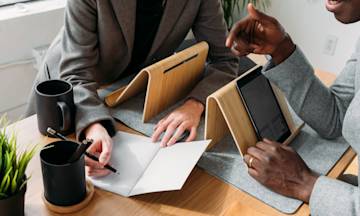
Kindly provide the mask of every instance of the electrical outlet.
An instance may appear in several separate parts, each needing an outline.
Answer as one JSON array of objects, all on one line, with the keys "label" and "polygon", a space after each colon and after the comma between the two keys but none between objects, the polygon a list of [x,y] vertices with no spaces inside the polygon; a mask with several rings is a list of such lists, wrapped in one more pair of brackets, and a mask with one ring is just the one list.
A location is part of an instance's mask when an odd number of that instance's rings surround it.
[{"label": "electrical outlet", "polygon": [[326,38],[323,50],[323,54],[329,55],[332,56],[334,55],[336,48],[338,39],[339,38],[333,35],[328,35]]}]

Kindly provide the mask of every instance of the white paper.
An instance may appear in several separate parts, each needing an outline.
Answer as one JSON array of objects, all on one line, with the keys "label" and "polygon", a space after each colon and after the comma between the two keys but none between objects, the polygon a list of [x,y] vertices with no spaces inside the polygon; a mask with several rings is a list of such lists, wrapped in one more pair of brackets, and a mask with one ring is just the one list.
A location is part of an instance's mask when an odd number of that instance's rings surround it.
[{"label": "white paper", "polygon": [[181,189],[186,180],[194,167],[207,147],[210,141],[195,141],[197,142],[178,143],[170,147],[161,148],[149,165],[142,176],[137,183],[131,192],[131,196],[134,195],[162,191],[177,190]]},{"label": "white paper", "polygon": [[129,194],[148,165],[154,157],[160,148],[158,145],[151,143],[151,139],[147,138],[147,137],[135,135],[123,132],[118,132],[113,139],[113,151],[111,159],[111,165],[118,170],[119,175],[112,173],[106,177],[98,178],[92,178],[94,185],[105,190],[109,191],[125,196],[129,196]]},{"label": "white paper", "polygon": [[120,175],[112,174],[108,176],[100,178],[93,178],[91,179],[95,186],[103,189],[126,197],[145,193],[174,190],[180,190],[199,159],[211,141],[201,141],[182,143],[178,143],[173,146],[165,148],[160,148],[159,143],[153,144],[150,138],[145,137],[122,132],[118,132],[114,138],[113,152],[111,162],[112,166],[117,169]]}]

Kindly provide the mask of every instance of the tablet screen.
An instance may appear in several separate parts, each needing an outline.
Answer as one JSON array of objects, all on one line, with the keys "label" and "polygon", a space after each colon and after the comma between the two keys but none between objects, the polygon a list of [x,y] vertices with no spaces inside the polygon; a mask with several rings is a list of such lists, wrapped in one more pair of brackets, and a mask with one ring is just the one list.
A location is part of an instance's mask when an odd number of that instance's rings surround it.
[{"label": "tablet screen", "polygon": [[238,91],[239,89],[240,94],[259,139],[267,138],[274,141],[281,142],[285,141],[286,139],[291,133],[282,112],[274,93],[269,81],[267,79],[261,72],[261,68],[259,68],[237,81]]}]

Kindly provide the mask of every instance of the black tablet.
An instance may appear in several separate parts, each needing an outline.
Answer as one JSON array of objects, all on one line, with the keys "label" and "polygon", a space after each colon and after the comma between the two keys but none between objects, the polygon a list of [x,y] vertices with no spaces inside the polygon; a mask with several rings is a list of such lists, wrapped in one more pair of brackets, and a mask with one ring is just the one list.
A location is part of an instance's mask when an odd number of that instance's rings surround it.
[{"label": "black tablet", "polygon": [[237,81],[237,87],[244,105],[248,113],[257,135],[258,140],[262,140],[264,138],[282,143],[290,136],[291,132],[286,121],[276,97],[270,83],[266,77],[262,73],[262,68],[260,67],[255,70],[251,72]]}]

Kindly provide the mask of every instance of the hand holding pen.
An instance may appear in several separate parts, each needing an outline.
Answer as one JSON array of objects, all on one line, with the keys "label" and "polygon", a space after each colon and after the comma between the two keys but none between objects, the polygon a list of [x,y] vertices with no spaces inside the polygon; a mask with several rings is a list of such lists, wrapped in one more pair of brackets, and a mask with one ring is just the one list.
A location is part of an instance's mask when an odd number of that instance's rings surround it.
[{"label": "hand holding pen", "polygon": [[109,174],[109,170],[105,167],[109,162],[112,154],[112,150],[113,142],[107,131],[102,124],[98,123],[94,123],[87,128],[84,132],[85,137],[93,140],[92,145],[86,151],[96,156],[98,156],[99,160],[95,161],[88,157],[85,157],[86,167],[86,172],[88,176],[97,177],[105,176]]},{"label": "hand holding pen", "polygon": [[[93,140],[86,139],[81,143],[79,143],[79,147],[77,149],[74,153],[69,159],[69,163],[77,160],[84,154],[86,155],[85,159],[88,167],[90,162],[91,166],[92,167],[96,169],[106,170],[106,174],[109,174],[110,171],[116,174],[119,174],[116,169],[111,166],[110,166],[107,161],[104,165],[99,164],[99,158],[93,154],[86,151],[92,146]],[[48,128],[47,131],[48,133],[57,137],[63,140],[69,140],[61,134],[50,128]],[[88,175],[91,176],[93,175]]]}]

